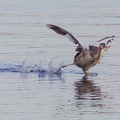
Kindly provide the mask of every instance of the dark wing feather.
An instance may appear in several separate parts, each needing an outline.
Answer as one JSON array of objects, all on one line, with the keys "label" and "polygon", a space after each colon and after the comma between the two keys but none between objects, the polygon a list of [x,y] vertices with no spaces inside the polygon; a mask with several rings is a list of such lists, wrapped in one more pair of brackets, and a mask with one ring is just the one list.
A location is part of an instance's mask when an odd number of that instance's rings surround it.
[{"label": "dark wing feather", "polygon": [[114,37],[116,36],[109,36],[107,37],[106,37],[97,41],[97,42],[92,45],[99,47],[100,42],[101,43],[105,43],[105,45],[109,44],[109,42],[112,42]]},{"label": "dark wing feather", "polygon": [[106,41],[107,39],[107,41],[110,40],[114,40],[112,39],[116,36],[112,35],[114,36],[109,36],[97,41],[98,42]]},{"label": "dark wing feather", "polygon": [[47,24],[47,26],[48,28],[53,30],[57,33],[61,35],[66,35],[67,33],[67,31],[55,25],[49,24]]},{"label": "dark wing feather", "polygon": [[82,49],[84,49],[84,46],[81,44],[79,42],[71,33],[65,30],[58,26],[50,24],[47,24],[47,26],[48,28],[53,30],[57,33],[61,35],[67,36],[69,40],[70,40],[74,43],[79,45],[77,46]]}]

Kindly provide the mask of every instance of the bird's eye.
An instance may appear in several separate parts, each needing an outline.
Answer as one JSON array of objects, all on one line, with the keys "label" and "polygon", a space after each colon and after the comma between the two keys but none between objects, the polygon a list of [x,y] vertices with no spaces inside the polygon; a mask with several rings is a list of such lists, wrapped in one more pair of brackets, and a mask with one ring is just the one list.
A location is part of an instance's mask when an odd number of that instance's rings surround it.
[{"label": "bird's eye", "polygon": [[105,44],[103,42],[102,46],[105,47]]}]

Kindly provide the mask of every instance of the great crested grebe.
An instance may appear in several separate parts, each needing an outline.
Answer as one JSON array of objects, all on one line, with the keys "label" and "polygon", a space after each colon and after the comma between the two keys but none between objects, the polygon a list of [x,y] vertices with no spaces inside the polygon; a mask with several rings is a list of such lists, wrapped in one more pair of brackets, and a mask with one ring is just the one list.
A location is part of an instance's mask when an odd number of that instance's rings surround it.
[{"label": "great crested grebe", "polygon": [[47,26],[48,28],[53,30],[57,33],[64,36],[68,37],[68,39],[72,41],[74,43],[78,45],[76,49],[77,53],[74,58],[74,63],[62,66],[62,68],[66,67],[70,65],[74,65],[74,64],[83,70],[83,71],[86,75],[87,73],[86,71],[92,67],[99,63],[104,53],[110,46],[107,46],[108,43],[112,41],[115,36],[112,36],[106,37],[102,39],[97,41],[94,45],[90,45],[89,48],[87,48],[80,43],[71,33],[58,26],[50,24],[47,24]]}]

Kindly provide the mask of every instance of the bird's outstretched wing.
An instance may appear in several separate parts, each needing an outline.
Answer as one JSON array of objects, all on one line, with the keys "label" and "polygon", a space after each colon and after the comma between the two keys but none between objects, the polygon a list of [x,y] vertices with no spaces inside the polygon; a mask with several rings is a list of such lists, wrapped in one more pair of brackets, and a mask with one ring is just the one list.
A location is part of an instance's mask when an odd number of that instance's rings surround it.
[{"label": "bird's outstretched wing", "polygon": [[79,49],[82,50],[86,48],[80,43],[79,42],[71,33],[58,26],[50,24],[47,24],[47,26],[48,28],[53,30],[57,33],[61,35],[65,36],[71,41],[76,44],[78,44],[78,46],[76,50],[80,51],[79,50]]},{"label": "bird's outstretched wing", "polygon": [[101,43],[105,43],[105,45],[109,44],[109,42],[111,42],[115,39],[112,39],[116,36],[110,36],[106,37],[97,41],[97,42],[92,45],[99,47],[100,42]]}]

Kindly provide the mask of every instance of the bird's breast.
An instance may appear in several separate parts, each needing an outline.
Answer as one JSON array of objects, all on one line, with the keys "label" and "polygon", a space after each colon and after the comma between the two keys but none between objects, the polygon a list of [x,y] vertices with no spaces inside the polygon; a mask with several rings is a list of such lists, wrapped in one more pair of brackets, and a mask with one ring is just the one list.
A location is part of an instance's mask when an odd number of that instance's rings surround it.
[{"label": "bird's breast", "polygon": [[86,50],[82,52],[75,57],[74,61],[75,65],[81,68],[86,67],[84,66],[89,66],[94,65],[94,64],[96,60],[97,56],[93,55],[91,55],[90,51]]}]

